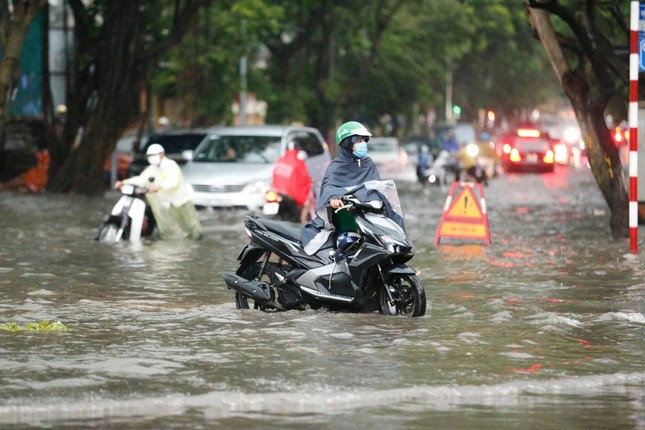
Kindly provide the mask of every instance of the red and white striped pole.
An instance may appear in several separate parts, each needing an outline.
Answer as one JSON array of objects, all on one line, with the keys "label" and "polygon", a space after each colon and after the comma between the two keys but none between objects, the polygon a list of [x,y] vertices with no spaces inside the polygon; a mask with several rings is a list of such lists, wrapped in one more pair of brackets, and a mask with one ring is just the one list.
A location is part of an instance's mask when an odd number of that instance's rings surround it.
[{"label": "red and white striped pole", "polygon": [[630,143],[629,164],[629,217],[630,239],[630,249],[632,253],[638,253],[638,203],[637,182],[638,160],[637,156],[638,142],[638,85],[639,63],[639,16],[640,12],[639,1],[631,1],[630,35],[630,98],[628,115],[629,123],[629,139]]}]

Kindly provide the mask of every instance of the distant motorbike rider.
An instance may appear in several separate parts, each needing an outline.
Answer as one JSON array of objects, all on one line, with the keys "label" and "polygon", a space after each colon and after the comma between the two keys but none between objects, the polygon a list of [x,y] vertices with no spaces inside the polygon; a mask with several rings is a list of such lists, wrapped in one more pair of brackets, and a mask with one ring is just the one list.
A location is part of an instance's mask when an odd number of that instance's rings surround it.
[{"label": "distant motorbike rider", "polygon": [[417,167],[416,171],[418,180],[422,185],[426,185],[428,182],[428,176],[426,172],[430,167],[432,160],[432,156],[427,145],[422,145],[419,152],[418,159]]},{"label": "distant motorbike rider", "polygon": [[461,178],[461,173],[462,167],[460,164],[460,158],[459,153],[461,148],[455,137],[455,133],[450,132],[447,137],[442,144],[442,151],[446,151],[449,156],[443,167],[446,171],[454,174],[455,181],[459,181]]},{"label": "distant motorbike rider", "polygon": [[148,147],[146,154],[150,165],[138,176],[115,182],[115,188],[119,189],[125,183],[147,188],[146,198],[151,208],[162,239],[197,239],[201,237],[201,226],[199,221],[181,170],[178,164],[173,160],[166,157],[164,148],[158,144],[153,144]]},{"label": "distant motorbike rider", "polygon": [[[322,182],[320,195],[316,208],[316,216],[303,228],[301,238],[306,253],[312,254],[319,250],[335,231],[335,226],[331,224],[331,220],[327,212],[328,207],[335,209],[340,208],[345,203],[340,199],[350,191],[362,200],[376,199],[385,200],[382,196],[371,195],[368,189],[360,186],[370,181],[380,181],[381,177],[373,161],[367,156],[368,148],[367,143],[372,135],[360,122],[350,121],[341,125],[337,130],[335,140],[338,148],[337,155],[327,168]],[[404,228],[403,219],[392,212],[386,203],[386,214]]]},{"label": "distant motorbike rider", "polygon": [[281,204],[286,205],[285,212],[292,215],[288,217],[303,223],[307,221],[308,206],[312,197],[312,181],[309,175],[306,163],[305,164],[306,153],[298,148],[291,142],[287,150],[276,162],[273,170],[272,185],[273,190],[283,195],[284,200]]},{"label": "distant motorbike rider", "polygon": [[460,147],[459,143],[456,141],[454,133],[449,133],[445,141],[443,141],[441,150],[445,150],[451,153],[455,153],[459,151]]}]

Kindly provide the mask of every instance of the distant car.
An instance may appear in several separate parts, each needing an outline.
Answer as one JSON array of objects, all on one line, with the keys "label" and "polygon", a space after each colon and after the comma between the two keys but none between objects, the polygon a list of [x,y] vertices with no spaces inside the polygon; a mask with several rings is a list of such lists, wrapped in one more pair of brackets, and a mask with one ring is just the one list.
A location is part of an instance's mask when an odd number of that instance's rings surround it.
[{"label": "distant car", "polygon": [[554,141],[555,162],[560,165],[572,165],[576,166],[580,164],[580,157],[581,153],[584,148],[584,144],[581,137],[581,132],[578,124],[575,119],[567,119],[554,118],[541,120],[537,124],[540,130],[546,131]]},{"label": "distant car", "polygon": [[400,145],[406,152],[411,160],[416,160],[423,146],[427,146],[430,152],[434,154],[438,154],[441,148],[440,141],[437,139],[431,139],[427,137],[423,136],[408,136],[400,141]]},{"label": "distant car", "polygon": [[440,125],[433,128],[436,139],[440,144],[445,141],[450,134],[454,134],[455,139],[460,146],[464,146],[470,143],[474,143],[478,140],[476,131],[473,125],[469,123],[459,123],[455,124]]},{"label": "distant car", "polygon": [[319,131],[310,127],[273,125],[255,126],[222,127],[212,130],[196,149],[192,160],[186,163],[182,168],[186,182],[192,187],[194,204],[199,207],[239,207],[258,212],[265,203],[265,193],[270,187],[274,165],[276,161],[292,143],[307,153],[306,163],[314,185],[314,191],[317,196],[326,169],[330,161],[330,156],[327,145]]},{"label": "distant car", "polygon": [[498,153],[503,166],[506,171],[529,171],[554,172],[555,158],[554,143],[550,136],[536,128],[530,127],[519,127],[503,135],[498,139],[497,144]]},{"label": "distant car", "polygon": [[399,142],[397,138],[393,137],[371,137],[368,143],[368,155],[377,166],[382,179],[405,180],[416,181],[416,176],[415,165],[410,162],[410,158],[407,152],[399,146]]},{"label": "distant car", "polygon": [[134,158],[128,169],[128,177],[139,175],[148,165],[146,151],[149,146],[156,143],[164,147],[165,155],[174,160],[181,165],[185,164],[192,156],[194,150],[207,135],[208,129],[181,129],[179,130],[172,130],[151,134],[147,139],[144,144],[140,145],[139,150],[135,153]]}]

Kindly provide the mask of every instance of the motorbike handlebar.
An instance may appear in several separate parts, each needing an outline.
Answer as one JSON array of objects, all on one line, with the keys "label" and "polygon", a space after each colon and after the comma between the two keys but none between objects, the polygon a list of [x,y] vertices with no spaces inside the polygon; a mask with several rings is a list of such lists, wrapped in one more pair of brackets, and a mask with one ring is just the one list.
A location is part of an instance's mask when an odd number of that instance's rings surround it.
[{"label": "motorbike handlebar", "polygon": [[143,187],[131,184],[123,184],[120,188],[120,190],[122,194],[131,195],[144,194],[148,193],[149,189],[147,187]]},{"label": "motorbike handlebar", "polygon": [[353,196],[344,196],[340,199],[347,203],[341,206],[334,211],[337,213],[341,210],[346,209],[357,209],[362,210],[366,212],[382,212],[384,206],[382,201],[378,200],[374,200],[366,202],[362,202]]}]

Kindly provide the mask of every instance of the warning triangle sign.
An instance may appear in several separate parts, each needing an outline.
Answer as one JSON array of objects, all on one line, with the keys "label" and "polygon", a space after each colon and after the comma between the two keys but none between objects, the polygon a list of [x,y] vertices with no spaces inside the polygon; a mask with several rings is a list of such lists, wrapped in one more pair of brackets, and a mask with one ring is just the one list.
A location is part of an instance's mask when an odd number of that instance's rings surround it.
[{"label": "warning triangle sign", "polygon": [[473,218],[478,219],[482,218],[482,211],[471,188],[464,188],[451,205],[446,215],[452,217],[456,217]]},{"label": "warning triangle sign", "polygon": [[[483,191],[481,184],[463,183],[453,183],[448,195],[440,223],[435,238],[435,244],[439,244],[442,237],[451,239],[484,241],[486,245],[490,245],[490,235]],[[461,188],[454,199],[453,196],[458,188]],[[481,198],[476,197],[475,188],[479,193]]]}]

